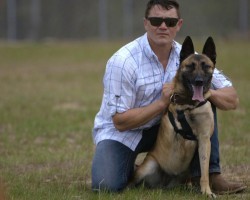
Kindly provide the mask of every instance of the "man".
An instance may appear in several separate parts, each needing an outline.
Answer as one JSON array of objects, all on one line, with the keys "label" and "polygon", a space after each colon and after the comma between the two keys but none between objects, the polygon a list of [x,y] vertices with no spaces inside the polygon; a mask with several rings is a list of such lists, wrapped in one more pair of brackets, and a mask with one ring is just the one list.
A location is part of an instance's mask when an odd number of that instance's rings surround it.
[{"label": "man", "polygon": [[[126,187],[134,171],[134,165],[136,158],[139,153],[149,151],[153,145],[157,136],[161,114],[169,105],[172,92],[172,87],[171,83],[179,66],[179,57],[181,46],[174,39],[181,28],[183,21],[180,17],[179,8],[179,4],[173,0],[149,0],[145,13],[144,25],[146,33],[142,36],[121,48],[110,59],[107,64],[103,81],[104,83],[104,91],[102,103],[100,110],[96,116],[93,132],[93,138],[96,145],[96,149],[92,166],[92,190],[98,190],[103,189],[114,192],[120,191]],[[238,102],[238,98],[236,92],[231,83],[227,78],[216,69],[213,76],[210,101],[218,108],[224,110],[236,109]],[[215,131],[211,139],[212,149],[210,163],[210,180],[213,192],[220,193],[233,193],[245,189],[244,185],[226,182],[220,173],[219,156],[219,148],[217,128],[215,125]],[[192,172],[193,180],[198,181],[200,174],[199,161],[196,155],[192,163]]]}]

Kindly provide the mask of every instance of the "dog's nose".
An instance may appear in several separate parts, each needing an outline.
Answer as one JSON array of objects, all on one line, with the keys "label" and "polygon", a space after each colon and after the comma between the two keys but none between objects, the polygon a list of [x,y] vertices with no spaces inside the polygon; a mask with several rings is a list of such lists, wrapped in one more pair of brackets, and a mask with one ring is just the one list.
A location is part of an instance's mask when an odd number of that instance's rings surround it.
[{"label": "dog's nose", "polygon": [[203,78],[199,77],[196,77],[195,80],[195,86],[202,86],[204,81],[203,82]]}]

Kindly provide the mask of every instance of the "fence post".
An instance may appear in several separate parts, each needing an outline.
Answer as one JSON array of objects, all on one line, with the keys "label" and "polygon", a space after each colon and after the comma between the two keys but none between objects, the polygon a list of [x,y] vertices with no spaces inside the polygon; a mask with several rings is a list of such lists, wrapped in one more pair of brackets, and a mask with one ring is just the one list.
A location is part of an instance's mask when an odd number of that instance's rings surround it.
[{"label": "fence post", "polygon": [[107,1],[105,0],[99,0],[99,35],[102,40],[106,40],[108,36],[107,25]]},{"label": "fence post", "polygon": [[123,36],[126,38],[128,38],[132,36],[133,34],[133,0],[123,0]]},{"label": "fence post", "polygon": [[239,25],[240,33],[244,35],[247,34],[248,30],[248,0],[240,0],[239,3],[240,4],[239,7]]},{"label": "fence post", "polygon": [[39,37],[39,31],[41,18],[40,14],[41,8],[41,1],[39,0],[33,0],[31,1],[30,12],[31,28],[30,30],[29,37],[31,40],[37,40]]},{"label": "fence post", "polygon": [[17,25],[16,8],[16,0],[7,0],[7,40],[12,42],[16,41],[17,37]]}]

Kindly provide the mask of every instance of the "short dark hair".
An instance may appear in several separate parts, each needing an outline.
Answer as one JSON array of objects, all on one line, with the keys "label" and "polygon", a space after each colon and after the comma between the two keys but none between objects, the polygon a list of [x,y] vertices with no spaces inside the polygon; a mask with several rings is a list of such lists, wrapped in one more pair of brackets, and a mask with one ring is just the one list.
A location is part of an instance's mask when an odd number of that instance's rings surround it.
[{"label": "short dark hair", "polygon": [[180,18],[179,3],[175,0],[150,0],[147,4],[147,6],[145,12],[145,18],[147,18],[152,7],[156,5],[159,5],[168,10],[172,8],[175,8],[177,11],[178,18]]}]

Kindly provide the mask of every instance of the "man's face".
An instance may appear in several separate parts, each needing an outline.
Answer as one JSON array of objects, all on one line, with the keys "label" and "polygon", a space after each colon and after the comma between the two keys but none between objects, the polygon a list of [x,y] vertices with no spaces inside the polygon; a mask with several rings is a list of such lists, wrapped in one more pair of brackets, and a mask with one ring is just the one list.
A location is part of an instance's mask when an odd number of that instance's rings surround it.
[{"label": "man's face", "polygon": [[[159,26],[153,26],[148,19],[144,19],[144,27],[148,34],[148,39],[150,44],[156,46],[163,46],[167,45],[172,44],[173,41],[178,31],[180,30],[182,23],[183,20],[181,19],[180,18],[175,27],[167,27],[165,23],[164,22]],[[148,17],[152,17],[169,18],[178,18],[177,12],[175,8],[170,8],[172,9],[167,10],[159,5],[155,5],[155,6],[151,8],[150,12]]]}]

